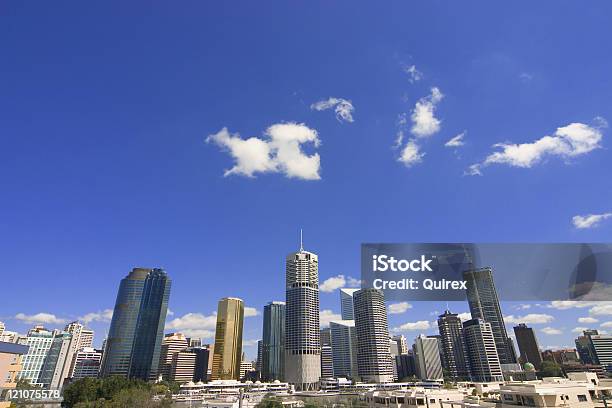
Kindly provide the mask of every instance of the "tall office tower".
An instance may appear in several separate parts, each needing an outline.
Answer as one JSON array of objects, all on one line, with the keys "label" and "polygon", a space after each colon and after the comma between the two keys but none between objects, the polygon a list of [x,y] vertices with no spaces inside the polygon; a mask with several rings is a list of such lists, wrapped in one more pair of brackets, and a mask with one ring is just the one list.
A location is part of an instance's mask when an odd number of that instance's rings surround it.
[{"label": "tall office tower", "polygon": [[612,372],[612,336],[599,334],[598,330],[585,330],[582,336],[576,339],[577,350],[581,358],[585,364],[592,364],[601,365],[604,370],[608,372]]},{"label": "tall office tower", "polygon": [[263,340],[258,340],[257,343],[257,357],[256,361],[255,368],[259,373],[260,377],[261,375],[261,371],[263,360]]},{"label": "tall office tower", "polygon": [[534,365],[537,370],[539,370],[543,361],[538,342],[534,330],[526,326],[526,324],[521,323],[513,328],[520,352],[520,362],[524,364],[528,362]]},{"label": "tall office tower", "polygon": [[403,381],[416,376],[416,364],[414,356],[414,352],[412,350],[408,350],[408,353],[399,355],[395,357],[397,370],[399,380]]},{"label": "tall office tower", "polygon": [[408,352],[408,346],[406,338],[404,335],[397,335],[392,337],[392,339],[396,344],[398,355],[405,354],[409,353]]},{"label": "tall office tower", "polygon": [[75,351],[79,350],[85,347],[92,347],[93,341],[93,330],[87,328],[82,324],[77,321],[73,321],[64,327],[64,331],[71,334],[74,338],[73,345]]},{"label": "tall office tower", "polygon": [[354,293],[354,304],[355,324],[358,346],[357,350],[358,372],[363,381],[380,383],[393,381],[393,368],[394,362],[391,358],[389,347],[389,335],[386,308],[382,291],[370,288],[365,288]]},{"label": "tall office tower", "polygon": [[321,378],[334,378],[335,376],[333,362],[333,356],[332,345],[326,344],[321,346]]},{"label": "tall office tower", "polygon": [[99,372],[102,355],[102,351],[89,347],[84,347],[77,352],[74,357],[73,369],[70,377],[74,380],[85,378],[96,378]]},{"label": "tall office tower", "polygon": [[514,361],[518,362],[518,357],[516,351],[514,340],[510,337],[507,338],[508,348],[510,352],[510,358]]},{"label": "tall office tower", "polygon": [[489,267],[470,270],[464,272],[463,276],[467,283],[467,296],[471,314],[473,319],[481,319],[490,324],[492,329],[500,362],[502,364],[509,364],[516,363],[516,359],[513,355],[508,341],[508,337],[499,301],[493,278],[493,270]]},{"label": "tall office tower", "polygon": [[187,338],[181,333],[171,333],[165,335],[162,341],[160,355],[159,366],[159,373],[162,377],[163,380],[170,380],[172,362],[174,354],[185,349],[189,346]]},{"label": "tall office tower", "polygon": [[469,368],[467,361],[464,341],[463,336],[463,330],[462,323],[458,315],[446,310],[443,314],[438,317],[438,326],[443,360],[445,361],[447,369],[451,378],[458,379],[469,379]]},{"label": "tall office tower", "polygon": [[417,377],[423,380],[438,380],[443,378],[443,372],[440,355],[438,342],[438,338],[428,337],[424,335],[420,335],[415,340],[413,348]]},{"label": "tall office tower", "polygon": [[240,380],[240,370],[242,354],[242,341],[244,314],[244,305],[241,299],[230,297],[219,300],[218,307],[215,340],[212,368],[212,379],[231,380]]},{"label": "tall office tower", "polygon": [[180,383],[184,383],[193,381],[196,366],[197,354],[189,349],[173,352],[169,374],[169,380]]},{"label": "tall office tower", "polygon": [[196,356],[194,372],[193,379],[192,381],[197,382],[203,382],[207,381],[208,375],[209,361],[210,349],[206,347],[195,347],[190,349]]},{"label": "tall office tower", "polygon": [[599,335],[599,332],[596,330],[585,330],[582,335],[575,339],[576,348],[579,355],[580,359],[583,364],[596,364],[596,358],[594,350],[591,344],[590,337]]},{"label": "tall office tower", "polygon": [[496,346],[494,334],[492,330],[491,324],[480,319],[472,319],[463,323],[463,331],[472,380],[478,382],[486,382],[503,381],[503,376]]},{"label": "tall office tower", "polygon": [[261,376],[264,381],[284,380],[284,360],[285,352],[284,348],[285,328],[285,318],[286,306],[284,302],[273,301],[264,306],[263,321],[263,336],[262,343]]},{"label": "tall office tower", "polygon": [[332,349],[333,367],[334,377],[345,377],[353,379],[357,378],[358,374],[357,349],[357,338],[354,320],[330,321],[330,328]]},{"label": "tall office tower", "polygon": [[43,363],[38,381],[43,388],[52,389],[58,389],[62,387],[65,379],[69,377],[75,348],[73,346],[73,342],[78,340],[73,338],[72,334],[66,332],[54,331],[53,340]]},{"label": "tall office tower", "polygon": [[360,289],[348,288],[341,288],[340,291],[341,315],[342,320],[354,320],[354,300],[353,296],[355,292]]},{"label": "tall office tower", "polygon": [[37,326],[29,331],[22,344],[28,346],[28,352],[22,358],[22,368],[16,378],[26,380],[31,384],[37,386],[44,385],[38,381],[41,373],[42,368],[53,342],[54,336],[54,332],[47,330],[41,326]]},{"label": "tall office tower", "polygon": [[286,306],[284,375],[287,382],[293,384],[298,391],[317,390],[321,374],[321,347],[320,343],[318,258],[316,254],[304,250],[300,244],[300,251],[289,254],[286,258]]},{"label": "tall office tower", "polygon": [[109,332],[106,342],[101,370],[101,377],[116,375],[146,380],[153,379],[157,376],[159,357],[171,286],[171,281],[166,272],[161,269],[134,268],[120,283]]}]

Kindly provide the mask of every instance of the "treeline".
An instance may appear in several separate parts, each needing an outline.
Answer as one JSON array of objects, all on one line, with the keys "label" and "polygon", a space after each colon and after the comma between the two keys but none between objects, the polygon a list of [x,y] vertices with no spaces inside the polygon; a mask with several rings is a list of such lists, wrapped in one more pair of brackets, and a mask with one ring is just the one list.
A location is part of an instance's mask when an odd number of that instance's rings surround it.
[{"label": "treeline", "polygon": [[63,394],[63,401],[62,406],[68,408],[123,408],[127,407],[140,408],[157,408],[170,407],[172,403],[171,394],[179,391],[179,384],[172,382],[149,383],[141,380],[129,379],[117,376],[113,376],[105,378],[85,378],[74,382],[65,387]]}]

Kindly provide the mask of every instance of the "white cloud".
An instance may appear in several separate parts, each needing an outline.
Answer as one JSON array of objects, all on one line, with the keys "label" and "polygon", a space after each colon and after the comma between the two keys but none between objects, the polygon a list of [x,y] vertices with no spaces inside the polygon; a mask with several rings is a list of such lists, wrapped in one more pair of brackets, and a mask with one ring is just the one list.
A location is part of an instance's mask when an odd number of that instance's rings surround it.
[{"label": "white cloud", "polygon": [[214,338],[216,325],[216,312],[209,315],[204,315],[200,313],[188,313],[180,317],[176,318],[170,321],[165,327],[166,330],[172,330],[179,331],[189,337],[208,338]]},{"label": "white cloud", "polygon": [[412,322],[408,322],[401,325],[400,326],[393,329],[394,332],[409,331],[422,331],[427,330],[431,328],[431,324],[429,321],[425,320],[421,320],[421,321]]},{"label": "white cloud", "polygon": [[577,327],[572,330],[572,333],[582,334],[585,330],[589,330],[588,329],[587,327]]},{"label": "white cloud", "polygon": [[432,136],[440,130],[441,121],[435,117],[435,112],[437,105],[442,99],[443,95],[438,87],[433,87],[429,96],[420,99],[415,105],[411,117],[413,124],[411,128],[411,133],[415,136],[421,138]]},{"label": "white cloud", "polygon": [[519,310],[527,310],[531,308],[533,306],[529,304],[521,304],[514,307],[516,308],[514,309]]},{"label": "white cloud", "polygon": [[591,307],[595,305],[599,304],[599,302],[585,301],[579,301],[565,300],[563,301],[553,301],[546,307],[561,310],[565,310],[579,308],[584,308]]},{"label": "white cloud", "polygon": [[252,346],[256,346],[259,340],[257,339],[243,339],[242,344],[242,345],[247,347]]},{"label": "white cloud", "polygon": [[18,313],[14,318],[25,323],[30,324],[62,324],[67,322],[68,320],[64,318],[60,318],[53,314],[41,312],[33,315],[27,315],[23,313]]},{"label": "white cloud", "polygon": [[88,313],[83,316],[79,317],[78,316],[78,320],[86,324],[93,322],[110,322],[112,318],[113,314],[113,309],[106,309],[102,311]]},{"label": "white cloud", "polygon": [[389,314],[401,314],[412,308],[411,304],[407,302],[401,302],[397,303],[393,303],[388,305]]},{"label": "white cloud", "polygon": [[581,317],[577,319],[578,323],[587,324],[593,324],[598,322],[599,320],[595,318],[591,317]]},{"label": "white cloud", "polygon": [[298,178],[308,180],[320,180],[320,157],[318,153],[307,155],[301,149],[302,144],[311,143],[317,148],[320,142],[317,131],[303,124],[291,123],[281,123],[270,126],[264,133],[264,138],[252,137],[248,139],[242,139],[238,133],[230,134],[226,127],[222,129],[217,133],[210,135],[206,138],[207,142],[215,144],[228,151],[235,161],[234,166],[223,174],[227,176],[234,174],[253,177],[258,173],[281,173],[290,178]]},{"label": "white cloud", "polygon": [[483,162],[472,165],[465,173],[469,175],[481,175],[481,168],[494,164],[503,164],[513,167],[530,168],[548,157],[558,157],[567,159],[586,154],[601,147],[600,143],[603,136],[602,131],[602,126],[593,127],[582,123],[572,123],[566,126],[558,128],[553,135],[547,135],[533,142],[517,144],[509,143],[500,143],[492,146],[499,149],[487,156]]},{"label": "white cloud", "polygon": [[423,74],[417,69],[415,65],[407,65],[403,67],[403,71],[409,75],[409,81],[412,83],[420,81],[423,77]]},{"label": "white cloud", "polygon": [[572,222],[574,226],[578,229],[586,229],[590,228],[597,227],[602,221],[612,217],[612,213],[605,213],[601,214],[577,215],[572,218]]},{"label": "white cloud", "polygon": [[252,317],[257,316],[260,314],[258,310],[256,308],[252,307],[246,307],[245,305],[244,310],[244,317]]},{"label": "white cloud", "polygon": [[471,313],[467,312],[463,312],[465,313],[459,313],[458,316],[459,317],[461,321],[465,321],[473,319],[472,318]]},{"label": "white cloud", "polygon": [[600,304],[598,304],[589,309],[589,314],[596,316],[612,315],[612,303],[608,302],[600,302]]},{"label": "white cloud", "polygon": [[524,82],[528,82],[532,80],[534,76],[532,74],[525,72],[521,72],[519,76],[520,80]]},{"label": "white cloud", "polygon": [[515,315],[504,316],[504,321],[507,323],[517,324],[521,323],[530,324],[543,324],[552,322],[555,318],[553,316],[546,314],[541,314],[534,313],[521,316],[513,316]]},{"label": "white cloud", "polygon": [[465,142],[464,143],[464,138],[467,133],[467,131],[463,131],[445,143],[444,147],[459,147],[464,146]]},{"label": "white cloud", "polygon": [[320,291],[323,292],[329,293],[341,288],[347,286],[347,282],[344,275],[336,275],[338,276],[331,277],[327,279],[321,284],[319,286]]},{"label": "white cloud", "polygon": [[603,323],[600,325],[600,327],[605,328],[612,328],[612,321],[608,321]]},{"label": "white cloud", "polygon": [[354,108],[351,101],[341,98],[330,97],[326,100],[322,100],[312,104],[310,109],[321,111],[334,108],[336,119],[340,122],[353,122],[354,120],[352,115]]},{"label": "white cloud", "polygon": [[542,332],[547,335],[559,335],[563,333],[560,329],[558,329],[550,327],[546,327],[540,330]]},{"label": "white cloud", "polygon": [[410,167],[416,164],[421,162],[425,154],[425,153],[420,152],[420,148],[414,139],[410,139],[403,149],[401,154],[398,160],[403,163],[406,167]]},{"label": "white cloud", "polygon": [[168,307],[166,315],[169,317],[173,316],[174,315],[174,311],[173,311],[169,308]]},{"label": "white cloud", "polygon": [[347,279],[347,286],[350,288],[356,288],[360,287],[362,283],[360,279],[358,279],[348,276]]},{"label": "white cloud", "polygon": [[328,326],[331,321],[342,320],[341,315],[336,313],[335,313],[331,310],[325,309],[327,310],[321,310],[320,313],[320,327],[324,327]]}]

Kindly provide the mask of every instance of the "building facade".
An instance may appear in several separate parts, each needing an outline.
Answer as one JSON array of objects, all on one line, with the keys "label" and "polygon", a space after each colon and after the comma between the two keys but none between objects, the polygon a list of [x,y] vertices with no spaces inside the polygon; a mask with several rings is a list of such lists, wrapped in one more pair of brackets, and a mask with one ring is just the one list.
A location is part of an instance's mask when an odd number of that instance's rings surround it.
[{"label": "building facade", "polygon": [[491,324],[480,319],[472,319],[463,323],[463,331],[465,340],[466,349],[469,361],[470,370],[472,381],[481,382],[488,382],[503,381],[503,375],[497,351],[495,339]]},{"label": "building facade", "polygon": [[429,337],[421,335],[416,338],[413,348],[416,372],[417,377],[423,380],[438,380],[443,378],[443,372],[439,349],[439,343],[437,338]]},{"label": "building facade", "polygon": [[360,378],[364,381],[381,383],[393,381],[393,370],[394,362],[391,358],[389,343],[389,336],[387,314],[382,291],[370,288],[365,288],[354,293],[354,303],[355,325],[358,345],[357,350],[358,372]]},{"label": "building facade", "polygon": [[264,306],[263,321],[263,334],[262,345],[261,368],[260,366],[262,380],[267,381],[284,380],[284,360],[285,352],[284,348],[285,328],[285,317],[286,306],[285,302],[273,301]]},{"label": "building facade", "polygon": [[520,353],[519,359],[522,364],[529,363],[533,364],[536,369],[540,369],[543,361],[541,353],[534,329],[527,326],[521,323],[513,328]]},{"label": "building facade", "polygon": [[463,275],[467,288],[467,296],[472,319],[481,319],[490,324],[494,336],[500,364],[509,364],[516,363],[516,359],[510,344],[501,309],[497,292],[493,278],[493,271],[491,267],[482,268],[465,271]]},{"label": "building facade", "polygon": [[354,307],[353,300],[354,302],[353,294],[359,289],[349,288],[342,288],[340,290],[340,294],[341,316],[342,320],[354,320]]},{"label": "building facade", "polygon": [[115,375],[146,380],[154,379],[157,375],[163,333],[171,287],[171,280],[163,269],[135,268],[120,283],[109,332],[105,345],[102,365],[100,373],[102,377]]},{"label": "building facade", "polygon": [[240,367],[242,356],[242,341],[244,314],[244,304],[242,300],[238,298],[228,297],[220,300],[218,306],[214,349],[211,375],[213,380],[240,380]]},{"label": "building facade", "polygon": [[165,335],[162,341],[160,354],[159,367],[159,373],[163,380],[171,380],[171,371],[173,358],[174,354],[187,348],[189,345],[188,339],[181,333],[170,333]]},{"label": "building facade", "polygon": [[330,327],[334,375],[337,377],[344,377],[354,379],[358,378],[358,372],[357,349],[358,349],[357,334],[355,327],[355,322],[351,320],[330,321]]},{"label": "building facade", "polygon": [[102,350],[95,349],[91,347],[84,347],[75,354],[71,378],[74,380],[78,380],[84,378],[94,378],[98,377],[102,355]]},{"label": "building facade", "polygon": [[288,255],[286,259],[286,302],[284,375],[286,381],[294,385],[297,390],[314,390],[318,388],[321,371],[321,353],[319,315],[319,294],[318,255],[305,251],[302,246],[299,251]]},{"label": "building facade", "polygon": [[461,320],[456,313],[454,314],[447,310],[443,314],[439,316],[437,321],[440,337],[440,344],[442,352],[442,356],[450,377],[456,379],[469,379],[469,366],[467,361],[463,333],[463,328]]}]

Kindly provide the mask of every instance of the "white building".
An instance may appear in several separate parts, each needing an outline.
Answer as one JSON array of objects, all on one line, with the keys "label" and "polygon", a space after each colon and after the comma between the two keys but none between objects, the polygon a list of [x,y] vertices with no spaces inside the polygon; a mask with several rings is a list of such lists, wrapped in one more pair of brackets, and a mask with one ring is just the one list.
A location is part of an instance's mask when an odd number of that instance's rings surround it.
[{"label": "white building", "polygon": [[102,351],[89,347],[84,347],[75,354],[71,377],[75,380],[89,377],[90,378],[97,378],[101,362]]},{"label": "white building", "polygon": [[31,385],[42,386],[43,384],[38,382],[42,367],[53,342],[54,337],[54,333],[45,329],[41,326],[37,326],[30,330],[25,338],[20,339],[20,343],[28,346],[28,353],[22,357],[22,370],[18,373],[17,378],[29,381]]},{"label": "white building", "polygon": [[414,351],[415,364],[418,377],[423,380],[437,380],[443,378],[443,371],[440,356],[438,338],[428,337],[424,335],[420,335],[415,340],[413,351]]},{"label": "white building", "polygon": [[486,382],[503,381],[503,375],[497,350],[494,335],[490,323],[484,321],[480,319],[472,319],[463,323],[463,333],[465,342],[467,358],[468,358],[471,376],[473,381]]},{"label": "white building", "polygon": [[297,390],[316,390],[321,376],[321,352],[319,315],[320,311],[319,298],[318,255],[305,251],[301,244],[300,251],[289,254],[286,258],[286,313],[285,336],[285,380],[294,385]]}]

